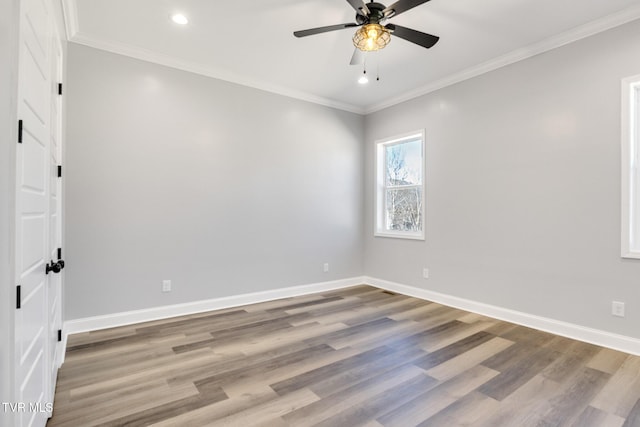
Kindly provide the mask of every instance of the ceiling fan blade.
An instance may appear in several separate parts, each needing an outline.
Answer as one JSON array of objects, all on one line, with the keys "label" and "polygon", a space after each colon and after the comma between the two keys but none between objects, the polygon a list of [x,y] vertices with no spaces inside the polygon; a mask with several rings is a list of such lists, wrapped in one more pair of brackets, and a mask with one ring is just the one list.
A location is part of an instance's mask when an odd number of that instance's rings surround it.
[{"label": "ceiling fan blade", "polygon": [[347,0],[348,3],[355,9],[357,13],[364,16],[368,16],[370,12],[363,0]]},{"label": "ceiling fan blade", "polygon": [[350,65],[360,65],[364,63],[364,57],[365,53],[356,47],[355,49],[350,62]]},{"label": "ceiling fan blade", "polygon": [[383,12],[387,18],[398,15],[413,8],[431,0],[398,0],[397,2],[389,6],[383,10]]},{"label": "ceiling fan blade", "polygon": [[438,42],[439,37],[397,25],[392,24],[388,24],[384,27],[391,31],[393,35],[426,48],[430,48]]},{"label": "ceiling fan blade", "polygon": [[298,31],[296,31],[292,34],[297,37],[303,37],[322,33],[339,30],[341,29],[360,26],[359,24],[353,23],[344,23],[346,24],[341,24],[316,28]]}]

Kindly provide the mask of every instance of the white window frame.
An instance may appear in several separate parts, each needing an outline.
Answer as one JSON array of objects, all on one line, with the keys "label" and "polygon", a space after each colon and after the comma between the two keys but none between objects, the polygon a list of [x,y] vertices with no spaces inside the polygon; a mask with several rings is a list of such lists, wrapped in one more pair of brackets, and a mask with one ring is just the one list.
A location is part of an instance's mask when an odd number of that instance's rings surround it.
[{"label": "white window frame", "polygon": [[[425,130],[416,131],[380,140],[375,141],[376,146],[375,193],[375,207],[374,236],[420,240],[425,240],[426,217],[425,212],[425,183],[426,179],[425,172],[426,157],[425,152]],[[400,144],[414,139],[419,139],[421,143],[422,158],[421,165],[422,183],[414,187],[420,187],[420,191],[422,203],[422,226],[420,231],[413,232],[407,231],[392,231],[386,230],[385,224],[386,220],[385,202],[387,186],[385,180],[386,167],[385,148],[390,145]]]},{"label": "white window frame", "polygon": [[626,258],[640,259],[640,136],[639,128],[640,124],[640,74],[622,80],[622,106],[621,111],[622,115],[621,168],[621,199],[622,203],[621,210],[621,257]]}]

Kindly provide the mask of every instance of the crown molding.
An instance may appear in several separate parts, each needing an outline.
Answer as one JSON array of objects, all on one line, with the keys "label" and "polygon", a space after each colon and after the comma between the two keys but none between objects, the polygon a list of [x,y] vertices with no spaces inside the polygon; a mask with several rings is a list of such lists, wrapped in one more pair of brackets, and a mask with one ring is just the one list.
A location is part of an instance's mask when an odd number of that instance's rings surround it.
[{"label": "crown molding", "polygon": [[362,115],[370,114],[393,106],[498,69],[616,27],[640,19],[640,5],[627,8],[621,11],[572,29],[568,31],[516,50],[483,63],[378,103],[363,107],[345,103],[257,80],[224,70],[178,59],[135,46],[99,39],[80,32],[78,23],[77,0],[60,0],[63,7],[65,26],[68,41],[142,60],[249,87],[300,100]]},{"label": "crown molding", "polygon": [[60,0],[62,7],[64,22],[65,29],[67,40],[71,40],[79,31],[78,21],[77,6],[76,0]]},{"label": "crown molding", "polygon": [[[320,105],[362,115],[364,112],[364,108],[344,103],[330,99],[272,84],[262,81],[255,80],[242,75],[217,68],[204,66],[198,63],[182,60],[146,49],[123,43],[102,40],[91,36],[80,31],[76,31],[74,35],[69,39],[71,42],[153,63],[217,79],[260,90]],[[63,0],[72,2],[75,0]]]},{"label": "crown molding", "polygon": [[483,63],[434,82],[365,108],[364,114],[370,114],[430,93],[443,88],[481,75],[571,43],[630,22],[640,18],[640,5],[631,7],[597,20],[574,28],[568,31],[522,48],[513,51]]}]

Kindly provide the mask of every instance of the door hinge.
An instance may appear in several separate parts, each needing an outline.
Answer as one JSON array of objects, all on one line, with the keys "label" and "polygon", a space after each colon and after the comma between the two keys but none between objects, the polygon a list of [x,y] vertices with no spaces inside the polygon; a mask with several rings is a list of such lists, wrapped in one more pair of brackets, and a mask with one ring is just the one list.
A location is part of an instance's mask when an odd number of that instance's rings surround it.
[{"label": "door hinge", "polygon": [[58,335],[58,342],[61,342],[62,340],[62,330],[60,329],[57,331]]},{"label": "door hinge", "polygon": [[62,165],[58,165],[57,168],[57,175],[58,177],[62,177]]},{"label": "door hinge", "polygon": [[20,120],[18,122],[18,143],[22,143],[23,137],[23,122],[24,121]]},{"label": "door hinge", "polygon": [[16,307],[17,309],[21,309],[21,286],[19,285],[17,286],[16,295]]},{"label": "door hinge", "polygon": [[57,254],[58,260],[62,259],[62,248],[57,248]]},{"label": "door hinge", "polygon": [[62,83],[58,83],[58,95],[62,95],[62,88],[63,84]]}]

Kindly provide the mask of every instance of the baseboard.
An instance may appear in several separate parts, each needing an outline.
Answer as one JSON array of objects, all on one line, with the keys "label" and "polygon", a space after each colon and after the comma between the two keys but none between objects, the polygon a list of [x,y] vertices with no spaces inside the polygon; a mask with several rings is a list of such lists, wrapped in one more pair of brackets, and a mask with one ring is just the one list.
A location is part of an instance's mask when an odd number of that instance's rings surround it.
[{"label": "baseboard", "polygon": [[410,286],[370,277],[364,277],[364,283],[375,287],[457,308],[547,332],[636,355],[640,355],[640,340],[626,336],[543,317],[474,301]]},{"label": "baseboard", "polygon": [[[461,309],[517,324],[636,355],[640,355],[640,340],[630,337],[513,310],[411,286],[371,277],[363,276],[252,293],[187,303],[71,320],[64,323],[63,346],[66,350],[67,335],[186,315],[234,307],[350,287],[363,284]],[[61,363],[64,361],[64,350]]]},{"label": "baseboard", "polygon": [[65,349],[68,335],[156,320],[198,313],[234,307],[292,297],[344,288],[364,284],[363,276],[344,279],[277,289],[193,302],[111,314],[71,320],[64,322],[63,344]]}]

